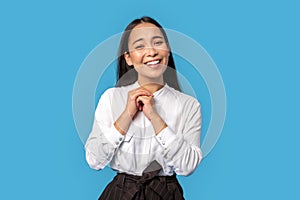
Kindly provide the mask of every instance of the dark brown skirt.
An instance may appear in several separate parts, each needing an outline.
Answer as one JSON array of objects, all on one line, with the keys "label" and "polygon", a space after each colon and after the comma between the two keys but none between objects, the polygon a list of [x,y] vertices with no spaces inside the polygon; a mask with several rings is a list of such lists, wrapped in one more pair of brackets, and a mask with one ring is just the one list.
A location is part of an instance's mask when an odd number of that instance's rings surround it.
[{"label": "dark brown skirt", "polygon": [[130,175],[122,173],[118,173],[114,178],[107,186],[101,195],[98,200],[184,200],[182,187],[180,185],[177,179],[175,174],[172,176],[157,176],[157,172],[151,172],[143,174],[143,176],[138,176]]}]

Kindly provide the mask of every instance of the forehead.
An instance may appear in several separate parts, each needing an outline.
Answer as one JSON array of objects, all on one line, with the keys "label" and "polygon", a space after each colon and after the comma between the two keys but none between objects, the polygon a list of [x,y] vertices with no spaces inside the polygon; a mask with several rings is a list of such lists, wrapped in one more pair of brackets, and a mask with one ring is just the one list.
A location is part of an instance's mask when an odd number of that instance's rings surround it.
[{"label": "forehead", "polygon": [[159,36],[163,37],[163,35],[159,27],[156,26],[150,23],[142,23],[133,28],[132,30],[129,37],[129,42],[138,39],[142,38],[143,39],[150,39],[155,36]]}]

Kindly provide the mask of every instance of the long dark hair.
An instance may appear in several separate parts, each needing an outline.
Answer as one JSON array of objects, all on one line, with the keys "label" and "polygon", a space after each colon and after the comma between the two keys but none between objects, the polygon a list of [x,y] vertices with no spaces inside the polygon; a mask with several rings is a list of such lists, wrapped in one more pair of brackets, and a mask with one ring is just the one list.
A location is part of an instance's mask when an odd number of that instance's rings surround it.
[{"label": "long dark hair", "polygon": [[[137,81],[137,73],[134,68],[128,65],[124,57],[125,52],[129,52],[128,47],[128,43],[130,34],[133,28],[138,25],[144,22],[149,23],[150,23],[156,26],[160,29],[169,48],[170,52],[168,63],[168,66],[163,76],[165,82],[170,86],[177,90],[181,91],[178,81],[175,64],[167,36],[165,31],[159,23],[155,20],[149,17],[145,16],[144,17],[133,20],[125,29],[122,36],[118,52],[117,76],[117,86],[123,86],[131,84]],[[127,72],[131,74],[125,78],[120,79],[123,75],[127,73]]]}]

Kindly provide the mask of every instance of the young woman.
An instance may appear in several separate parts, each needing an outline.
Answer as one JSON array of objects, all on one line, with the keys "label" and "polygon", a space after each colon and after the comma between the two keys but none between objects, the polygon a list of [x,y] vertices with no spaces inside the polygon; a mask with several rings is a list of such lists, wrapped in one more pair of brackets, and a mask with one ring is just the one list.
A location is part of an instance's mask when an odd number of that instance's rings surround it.
[{"label": "young woman", "polygon": [[86,144],[86,159],[91,168],[98,170],[103,169],[107,164],[118,173],[113,180],[105,189],[99,199],[104,200],[132,199],[139,200],[143,199],[158,200],[177,200],[184,199],[182,189],[175,175],[188,175],[192,173],[200,162],[202,158],[200,147],[201,113],[199,103],[195,98],[181,93],[177,78],[175,65],[166,33],[159,23],[149,17],[142,17],[131,22],[124,31],[120,44],[118,62],[118,80],[117,87],[109,89],[102,94],[95,113],[94,125]]}]

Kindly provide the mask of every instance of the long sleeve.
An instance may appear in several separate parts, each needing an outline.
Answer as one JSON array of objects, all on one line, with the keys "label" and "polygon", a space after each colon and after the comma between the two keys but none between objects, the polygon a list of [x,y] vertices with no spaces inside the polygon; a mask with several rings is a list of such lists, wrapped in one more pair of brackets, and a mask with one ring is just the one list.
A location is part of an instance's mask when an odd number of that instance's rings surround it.
[{"label": "long sleeve", "polygon": [[86,152],[86,160],[90,167],[97,170],[102,169],[111,161],[113,157],[116,150],[124,140],[124,136],[119,133],[115,128],[113,124],[114,122],[109,95],[109,91],[106,91],[101,97],[98,104],[96,111],[92,130],[88,138],[85,146]]},{"label": "long sleeve", "polygon": [[180,132],[175,132],[171,128],[167,127],[161,132],[157,135],[157,139],[161,145],[164,149],[164,159],[166,164],[169,168],[173,168],[176,173],[180,175],[188,175],[192,173],[196,168],[200,162],[202,158],[202,153],[200,147],[200,135],[202,122],[201,115],[200,104],[195,99],[191,99],[184,104],[182,115],[182,122],[183,126]]},{"label": "long sleeve", "polygon": [[154,94],[154,98],[155,106],[159,114],[168,126],[157,135],[155,133],[151,123],[141,111],[137,113],[130,125],[125,136],[118,132],[113,124],[124,110],[126,105],[128,92],[138,87],[138,82],[128,86],[113,88],[109,89],[103,93],[96,108],[94,121],[92,130],[85,145],[87,162],[91,168],[98,170],[102,169],[109,164],[112,169],[121,173],[137,175],[142,175],[144,170],[155,160],[162,166],[161,176],[171,176],[174,172],[180,175],[188,175],[192,173],[200,162],[202,158],[200,147],[201,114],[199,102],[194,98],[175,90],[167,85],[163,88]]}]

